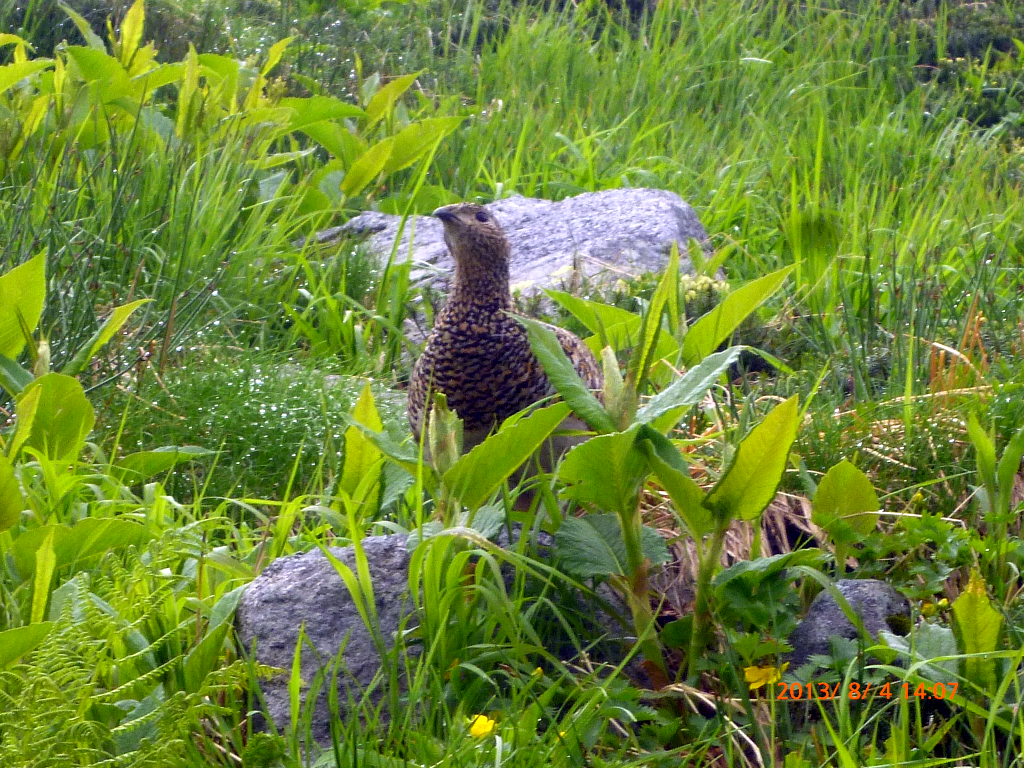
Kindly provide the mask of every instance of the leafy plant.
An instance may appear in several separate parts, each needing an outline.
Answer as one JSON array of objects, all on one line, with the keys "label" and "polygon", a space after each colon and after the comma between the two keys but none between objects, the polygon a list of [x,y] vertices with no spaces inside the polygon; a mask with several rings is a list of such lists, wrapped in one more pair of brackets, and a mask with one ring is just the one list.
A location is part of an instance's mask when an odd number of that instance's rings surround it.
[{"label": "leafy plant", "polygon": [[979,511],[983,513],[985,522],[989,529],[993,551],[985,553],[989,563],[990,579],[1001,588],[1008,577],[1005,540],[1012,513],[1012,494],[1015,478],[1020,469],[1021,461],[1024,456],[1024,427],[1017,431],[997,461],[994,441],[983,429],[975,415],[971,414],[968,423],[968,432],[977,457],[977,472],[980,483],[977,493]]},{"label": "leafy plant", "polygon": [[[773,498],[795,435],[798,416],[795,397],[776,409],[740,444],[729,467],[707,495],[695,484],[681,455],[665,434],[676,426],[684,410],[700,402],[721,375],[737,360],[741,347],[711,354],[755,308],[780,286],[788,270],[734,293],[687,330],[679,324],[678,254],[675,250],[644,315],[640,316],[563,296],[556,297],[585,323],[597,327],[599,343],[615,338],[620,346],[635,343],[625,379],[621,376],[612,347],[601,349],[605,378],[604,406],[587,390],[562,352],[554,334],[541,323],[523,318],[533,349],[561,396],[599,435],[568,453],[557,474],[565,486],[562,496],[616,514],[625,558],[620,569],[615,558],[602,559],[609,569],[605,574],[622,580],[641,648],[658,683],[666,684],[668,672],[656,633],[648,586],[648,569],[659,560],[652,560],[644,546],[644,529],[640,508],[640,492],[651,473],[668,492],[682,523],[698,544],[697,600],[689,656],[690,674],[694,674],[712,630],[712,578],[718,566],[728,526],[733,519],[754,520]],[[574,525],[559,533],[561,547],[571,553],[600,552],[608,546],[596,525]],[[652,367],[666,357],[683,359],[689,369],[639,408],[640,397],[651,380]],[[585,560],[569,559],[565,567],[593,573],[596,556]],[[707,550],[701,543],[706,534],[712,534]],[[663,332],[668,343],[658,345]],[[669,314],[663,329],[663,314]]]},{"label": "leafy plant", "polygon": [[825,530],[835,546],[835,558],[837,577],[845,575],[847,551],[852,544],[861,540],[876,527],[878,517],[877,512],[880,508],[878,497],[868,477],[852,463],[845,459],[840,463],[830,468],[816,488],[813,496],[812,521]]}]

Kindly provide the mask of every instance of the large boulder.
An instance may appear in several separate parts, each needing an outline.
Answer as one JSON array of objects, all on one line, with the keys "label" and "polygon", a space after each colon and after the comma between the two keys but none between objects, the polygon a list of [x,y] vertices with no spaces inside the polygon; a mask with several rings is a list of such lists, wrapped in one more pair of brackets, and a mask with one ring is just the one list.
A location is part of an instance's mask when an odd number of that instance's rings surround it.
[{"label": "large boulder", "polygon": [[[290,671],[301,626],[315,650],[304,646],[301,655],[302,678],[307,684],[321,668],[329,668],[344,643],[343,663],[339,673],[340,702],[348,702],[348,691],[356,692],[369,684],[380,667],[380,657],[373,638],[363,622],[347,588],[331,562],[320,550],[276,559],[245,589],[236,614],[236,624],[242,644],[248,650],[254,646],[257,662]],[[411,607],[407,587],[409,555],[405,536],[368,536],[361,541],[368,561],[381,634],[389,646]],[[269,714],[278,728],[288,726],[290,706],[287,673],[260,682]],[[312,717],[312,736],[320,743],[329,740],[329,716],[325,685]],[[333,555],[355,572],[356,567],[352,547],[330,549]]]},{"label": "large boulder", "polygon": [[[708,249],[708,235],[692,208],[679,195],[665,190],[624,188],[584,194],[556,202],[526,197],[509,197],[487,205],[508,236],[512,248],[511,287],[525,294],[570,283],[578,270],[578,277],[596,281],[660,271],[667,263],[672,243],[679,245],[682,269],[693,272],[686,248],[692,238]],[[410,250],[410,232],[414,232],[412,251],[414,278],[446,292],[453,270],[453,262],[444,241],[441,222],[429,216],[418,216],[406,222],[398,252],[399,259],[405,259]],[[341,227],[324,230],[316,236],[317,242],[329,242],[347,234],[368,234],[367,247],[380,259],[391,254],[402,217],[378,212],[364,212]]]},{"label": "large boulder", "polygon": [[[831,648],[831,641],[835,636],[855,641],[861,635],[829,591],[822,591],[813,601],[807,614],[790,636],[789,643],[794,649],[785,657],[794,670],[808,662],[813,655],[829,655]],[[884,582],[872,579],[853,580],[845,579],[836,582],[836,587],[861,621],[866,631],[873,638],[877,638],[879,631],[887,629],[903,635],[907,633],[899,631],[901,623],[909,627],[910,617],[910,606],[906,598]]]},{"label": "large boulder", "polygon": [[[267,712],[278,729],[287,727],[290,720],[289,676],[301,627],[312,648],[307,643],[301,651],[301,678],[308,685],[319,671],[327,670],[328,677],[312,712],[311,733],[319,744],[330,742],[330,710],[327,704],[330,671],[340,650],[344,648],[338,673],[339,706],[345,716],[351,693],[357,700],[380,668],[381,661],[373,635],[366,627],[347,588],[331,561],[319,550],[275,559],[245,590],[236,613],[236,624],[242,646],[247,650],[255,649],[255,661],[286,671],[261,682]],[[390,651],[400,627],[414,628],[413,606],[408,587],[410,557],[405,535],[369,536],[362,540],[372,582],[381,639]],[[615,593],[604,585],[598,591],[601,605],[585,600],[573,589],[560,599],[557,590],[547,594],[564,612],[575,611],[604,640],[588,650],[592,660],[620,662],[631,643],[623,622],[626,607]],[[566,638],[544,636],[550,651],[567,660],[578,652]],[[331,548],[332,555],[356,572],[353,548]],[[537,539],[540,557],[550,556],[551,538],[542,532]],[[510,540],[504,531],[496,537],[499,546],[508,547]],[[304,686],[301,697],[305,706],[308,690]],[[533,621],[542,622],[546,617],[537,615]],[[639,674],[635,663],[628,671]],[[505,575],[510,581],[513,574],[509,568]],[[520,532],[513,530],[513,542]]]}]

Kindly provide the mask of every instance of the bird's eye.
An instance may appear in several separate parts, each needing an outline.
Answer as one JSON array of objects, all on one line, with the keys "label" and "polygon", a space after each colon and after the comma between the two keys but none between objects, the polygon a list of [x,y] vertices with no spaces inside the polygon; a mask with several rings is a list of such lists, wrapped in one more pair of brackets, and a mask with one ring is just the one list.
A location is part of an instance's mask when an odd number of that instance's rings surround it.
[{"label": "bird's eye", "polygon": [[479,221],[484,222],[488,221],[488,217],[487,213],[483,211],[480,211],[475,214],[475,218]]}]

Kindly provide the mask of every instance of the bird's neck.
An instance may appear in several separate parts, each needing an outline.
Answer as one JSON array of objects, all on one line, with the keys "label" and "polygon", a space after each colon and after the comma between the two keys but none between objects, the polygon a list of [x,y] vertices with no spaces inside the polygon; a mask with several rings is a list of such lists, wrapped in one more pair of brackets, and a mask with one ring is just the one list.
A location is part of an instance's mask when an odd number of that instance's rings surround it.
[{"label": "bird's neck", "polygon": [[492,308],[496,310],[511,310],[513,306],[510,290],[507,262],[503,265],[467,263],[456,260],[454,282],[451,295],[454,304],[470,304]]}]

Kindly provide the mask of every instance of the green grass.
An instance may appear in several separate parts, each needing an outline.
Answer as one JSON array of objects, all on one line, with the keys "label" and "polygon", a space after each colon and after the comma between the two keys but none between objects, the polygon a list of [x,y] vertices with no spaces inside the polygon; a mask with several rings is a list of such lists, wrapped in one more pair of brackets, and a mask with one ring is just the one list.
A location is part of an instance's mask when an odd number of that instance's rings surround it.
[{"label": "green grass", "polygon": [[[861,575],[887,578],[944,632],[960,625],[939,598],[961,594],[971,568],[1008,563],[1011,577],[990,578],[991,603],[1003,618],[993,692],[963,661],[964,700],[939,708],[887,699],[791,707],[747,691],[742,668],[772,661],[773,630],[798,619],[798,599],[776,605],[754,594],[749,612],[720,630],[706,685],[740,704],[713,711],[653,697],[606,667],[553,654],[595,639],[579,616],[549,612],[548,599],[568,586],[534,579],[451,541],[432,543],[423,578],[439,590],[423,611],[417,654],[396,650],[388,662],[411,671],[409,690],[382,682],[395,708],[390,721],[369,710],[348,721],[323,765],[738,765],[752,742],[773,767],[914,763],[1019,766],[1020,660],[1010,656],[1022,643],[1020,524],[1014,515],[997,541],[975,494],[979,481],[965,420],[977,411],[1001,450],[1024,421],[1020,392],[1022,337],[1020,60],[1004,54],[1017,23],[1013,4],[985,12],[873,3],[804,7],[778,1],[663,2],[648,16],[627,22],[594,3],[562,8],[444,1],[332,9],[309,4],[187,11],[230,30],[203,38],[241,58],[263,61],[272,42],[299,29],[273,93],[315,89],[357,100],[373,81],[423,69],[417,88],[389,120],[446,113],[472,116],[439,147],[429,166],[404,169],[333,215],[308,214],[296,194],[270,195],[281,169],[299,181],[323,166],[322,152],[261,169],[265,154],[302,148],[230,129],[167,145],[130,130],[94,147],[40,141],[26,145],[24,161],[0,165],[0,271],[46,251],[50,297],[42,324],[58,365],[87,339],[110,308],[141,296],[155,299],[85,377],[100,420],[75,473],[27,458],[17,466],[31,507],[0,540],[0,630],[31,625],[32,611],[46,607],[57,628],[39,649],[0,675],[0,761],[5,765],[236,765],[252,738],[245,714],[258,677],[231,639],[217,651],[200,686],[191,678],[216,604],[274,557],[351,538],[339,489],[348,413],[368,375],[386,428],[398,441],[407,434],[401,385],[415,352],[395,330],[424,297],[403,282],[403,266],[374,265],[349,242],[326,252],[293,244],[311,229],[430,184],[457,198],[488,200],[512,193],[553,198],[628,185],[672,189],[694,206],[719,249],[733,287],[794,262],[798,270],[755,323],[757,344],[782,359],[793,372],[748,375],[687,421],[705,434],[695,458],[717,470],[746,430],[781,398],[818,389],[802,426],[784,490],[800,494],[844,457],[868,472],[890,517],[857,544]],[[148,538],[75,563],[59,561],[45,589],[16,565],[17,543],[90,517],[137,522]],[[104,458],[118,452],[198,444],[219,454],[130,487],[110,480]],[[431,502],[399,485],[396,497],[358,522],[413,526]],[[825,682],[896,679],[910,672],[861,664],[847,647],[819,677]],[[641,278],[604,295],[633,312],[649,299],[653,281]],[[282,766],[305,765],[298,735],[263,742]],[[469,734],[468,718],[493,716],[497,730],[482,739]],[[5,95],[0,121],[13,121],[25,105]],[[816,582],[803,572],[800,589],[806,598]],[[998,43],[987,58],[980,30]],[[962,352],[972,368],[932,343]]]},{"label": "green grass", "polygon": [[[308,366],[308,362],[286,358],[278,354],[224,347],[194,352],[182,358],[161,377],[148,371],[130,387],[111,397],[104,406],[110,432],[120,431],[120,449],[126,453],[164,445],[197,445],[220,452],[207,491],[212,496],[281,498],[286,488],[305,489],[321,476],[329,487],[342,465],[344,418],[354,403],[363,384],[358,378],[342,376]],[[378,388],[378,403],[388,428],[398,436],[407,431],[403,397]],[[180,495],[190,489],[182,485],[168,487],[171,494]]]}]

